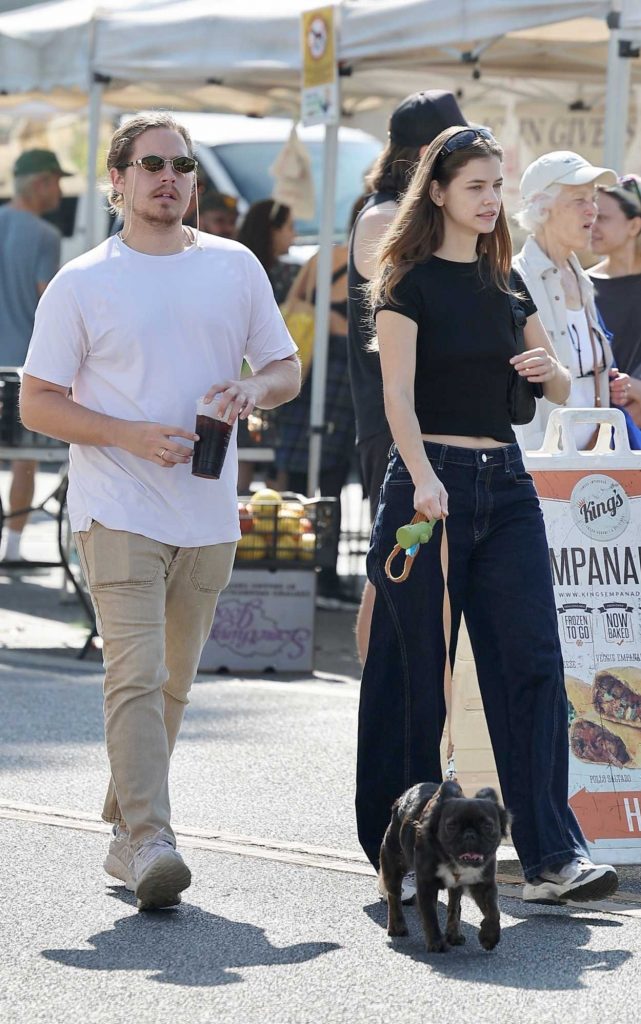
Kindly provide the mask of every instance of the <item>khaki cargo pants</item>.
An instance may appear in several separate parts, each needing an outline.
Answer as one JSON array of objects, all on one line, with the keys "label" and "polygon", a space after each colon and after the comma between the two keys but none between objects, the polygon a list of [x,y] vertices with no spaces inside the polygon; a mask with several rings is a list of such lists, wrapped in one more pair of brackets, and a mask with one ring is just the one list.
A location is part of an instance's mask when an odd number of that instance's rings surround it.
[{"label": "khaki cargo pants", "polygon": [[80,560],[95,609],[98,629],[103,639],[105,731],[111,778],[102,814],[103,820],[127,825],[133,845],[163,829],[173,841],[168,783],[169,764],[204,644],[210,632],[219,593],[230,580],[236,544],[231,542],[197,548],[175,547],[133,533],[108,529],[94,521],[89,530],[74,534]]}]

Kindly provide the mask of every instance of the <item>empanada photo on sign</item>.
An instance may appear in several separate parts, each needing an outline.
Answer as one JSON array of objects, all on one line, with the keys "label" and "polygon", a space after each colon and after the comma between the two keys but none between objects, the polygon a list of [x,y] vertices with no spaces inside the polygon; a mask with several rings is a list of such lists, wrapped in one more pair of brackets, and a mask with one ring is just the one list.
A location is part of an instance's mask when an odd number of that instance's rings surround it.
[{"label": "empanada photo on sign", "polygon": [[565,679],[565,686],[568,699],[571,703],[575,711],[577,716],[585,715],[592,707],[592,703],[593,693],[591,685],[578,678],[566,674]]},{"label": "empanada photo on sign", "polygon": [[597,672],[594,679],[592,700],[595,710],[606,720],[641,730],[641,670],[631,667],[622,668],[613,667],[603,669]]},{"label": "empanada photo on sign", "polygon": [[620,769],[638,767],[624,740],[609,728],[592,719],[585,717],[574,719],[570,727],[570,748],[575,757],[582,761],[596,764],[611,765]]}]

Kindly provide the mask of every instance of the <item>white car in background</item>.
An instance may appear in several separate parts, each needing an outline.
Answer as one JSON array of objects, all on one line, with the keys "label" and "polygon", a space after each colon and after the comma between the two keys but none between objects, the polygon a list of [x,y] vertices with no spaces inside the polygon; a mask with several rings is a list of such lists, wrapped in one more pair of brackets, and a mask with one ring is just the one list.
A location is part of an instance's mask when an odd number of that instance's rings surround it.
[{"label": "white car in background", "polygon": [[[268,171],[290,136],[291,122],[284,119],[269,118],[259,119],[237,116],[196,114],[177,117],[189,130],[194,140],[200,166],[217,190],[238,196],[241,216],[252,203],[270,197],[274,182]],[[339,140],[334,228],[335,239],[345,241],[352,204],[364,190],[363,179],[382,149],[380,141],[360,130],[341,126],[339,130]],[[318,240],[323,161],[324,129],[321,125],[297,128],[298,137],[310,154],[317,208],[311,220],[296,220],[296,236],[301,243],[313,244]]]}]

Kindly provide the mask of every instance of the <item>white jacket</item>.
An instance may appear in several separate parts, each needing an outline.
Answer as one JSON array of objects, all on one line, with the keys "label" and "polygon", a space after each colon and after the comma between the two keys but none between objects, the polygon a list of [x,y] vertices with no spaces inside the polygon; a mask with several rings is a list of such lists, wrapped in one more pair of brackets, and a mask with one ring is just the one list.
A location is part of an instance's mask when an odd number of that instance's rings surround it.
[{"label": "white jacket", "polygon": [[[521,252],[514,257],[513,264],[515,269],[521,276],[536,306],[543,325],[552,343],[560,363],[569,369],[571,364],[572,349],[567,323],[567,312],[558,269],[537,243],[533,236],[528,236]],[[595,335],[599,335],[603,344],[606,368],[599,373],[599,385],[602,407],[610,407],[608,368],[614,363],[610,345],[598,321],[594,299],[594,289],[588,274],[584,271],[575,255],[571,254],[569,262],[577,276],[583,306]],[[550,412],[557,406],[542,397],[537,402],[537,409],[534,419],[527,425],[515,428],[518,441],[524,450],[534,450],[541,446]]]}]

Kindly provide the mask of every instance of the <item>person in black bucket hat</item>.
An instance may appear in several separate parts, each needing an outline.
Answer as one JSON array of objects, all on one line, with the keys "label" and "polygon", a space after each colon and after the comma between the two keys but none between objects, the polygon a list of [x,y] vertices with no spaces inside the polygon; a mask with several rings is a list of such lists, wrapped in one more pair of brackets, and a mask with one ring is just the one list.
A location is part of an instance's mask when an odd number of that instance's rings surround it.
[{"label": "person in black bucket hat", "polygon": [[430,90],[415,93],[405,98],[394,110],[389,121],[388,134],[391,145],[420,149],[426,146],[445,128],[459,124],[466,126],[467,122],[459,107],[455,96],[450,92],[439,90]]},{"label": "person in black bucket hat", "polygon": [[[444,128],[468,124],[453,94],[443,90],[427,90],[408,95],[392,112],[388,127],[388,141],[366,179],[366,188],[370,195],[354,224],[349,241],[348,270],[348,364],[356,421],[356,444],[364,490],[369,499],[371,517],[373,521],[392,443],[392,439],[385,415],[379,354],[369,351],[373,329],[365,303],[365,285],[374,274],[376,246],[394,218],[400,197],[405,190],[424,150]],[[368,644],[374,588],[366,582],[357,622],[357,643],[360,660],[364,661]]]}]

